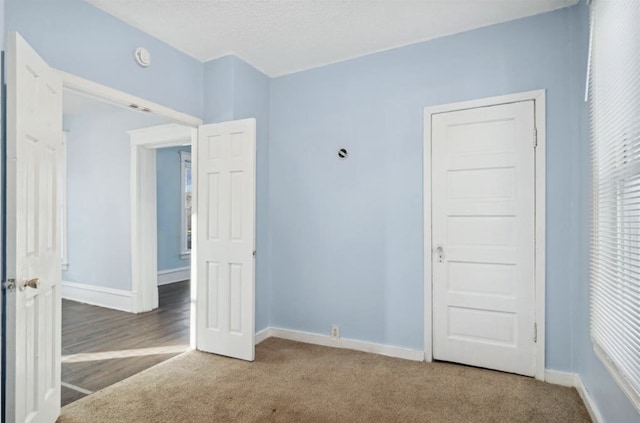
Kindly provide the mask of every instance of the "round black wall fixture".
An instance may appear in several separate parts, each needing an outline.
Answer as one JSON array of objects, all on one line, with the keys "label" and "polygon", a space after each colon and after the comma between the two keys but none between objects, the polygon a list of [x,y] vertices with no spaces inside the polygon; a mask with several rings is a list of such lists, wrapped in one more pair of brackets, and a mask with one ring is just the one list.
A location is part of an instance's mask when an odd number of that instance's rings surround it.
[{"label": "round black wall fixture", "polygon": [[338,157],[343,160],[347,158],[348,154],[348,153],[347,149],[343,148],[342,148],[338,150]]}]

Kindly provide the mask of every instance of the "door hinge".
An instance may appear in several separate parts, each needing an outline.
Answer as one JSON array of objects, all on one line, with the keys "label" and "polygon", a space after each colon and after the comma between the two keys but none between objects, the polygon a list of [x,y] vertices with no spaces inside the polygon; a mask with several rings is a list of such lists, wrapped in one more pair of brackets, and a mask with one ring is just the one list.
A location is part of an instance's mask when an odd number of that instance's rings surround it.
[{"label": "door hinge", "polygon": [[535,150],[536,146],[537,148],[538,142],[537,128],[534,128],[533,133],[533,147]]},{"label": "door hinge", "polygon": [[537,343],[537,323],[534,323],[533,332],[533,342],[536,343]]},{"label": "door hinge", "polygon": [[2,287],[6,289],[9,292],[14,292],[16,288],[16,283],[15,279],[8,279],[7,281],[3,281],[2,283]]},{"label": "door hinge", "polygon": [[253,253],[253,257],[256,257],[256,250],[254,250]]}]

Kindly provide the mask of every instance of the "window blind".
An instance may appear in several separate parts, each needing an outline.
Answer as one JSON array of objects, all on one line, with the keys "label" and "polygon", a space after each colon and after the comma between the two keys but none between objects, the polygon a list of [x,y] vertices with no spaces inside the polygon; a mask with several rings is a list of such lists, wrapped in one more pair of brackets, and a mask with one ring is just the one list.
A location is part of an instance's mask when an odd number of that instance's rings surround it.
[{"label": "window blind", "polygon": [[592,177],[593,181],[592,198],[590,281],[591,285],[591,335],[596,351],[612,374],[636,406],[640,408],[640,0],[593,0],[590,5],[592,33],[590,87],[590,110]]}]

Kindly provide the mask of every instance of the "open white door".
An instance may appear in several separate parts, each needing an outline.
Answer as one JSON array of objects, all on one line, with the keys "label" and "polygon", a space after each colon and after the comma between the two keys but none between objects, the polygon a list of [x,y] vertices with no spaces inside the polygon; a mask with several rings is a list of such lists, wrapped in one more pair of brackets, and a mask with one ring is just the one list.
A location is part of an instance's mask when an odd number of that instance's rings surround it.
[{"label": "open white door", "polygon": [[255,300],[254,265],[255,233],[255,174],[256,150],[255,119],[241,120],[200,126],[194,164],[197,170],[196,263],[197,298],[196,339],[198,349],[222,355],[253,361],[254,357]]},{"label": "open white door", "polygon": [[9,282],[7,293],[7,310],[6,421],[20,423],[54,423],[60,412],[61,327],[61,299],[60,294],[61,262],[58,218],[58,167],[61,158],[62,130],[62,85],[58,76],[18,34],[10,33],[7,43],[7,226],[7,275]]}]

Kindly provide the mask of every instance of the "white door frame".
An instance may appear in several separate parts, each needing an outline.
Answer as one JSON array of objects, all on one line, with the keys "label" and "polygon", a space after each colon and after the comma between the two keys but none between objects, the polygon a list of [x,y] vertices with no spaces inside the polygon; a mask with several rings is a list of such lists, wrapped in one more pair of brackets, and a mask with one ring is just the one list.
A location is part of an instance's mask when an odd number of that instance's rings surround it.
[{"label": "white door frame", "polygon": [[80,77],[63,71],[57,70],[63,82],[63,88],[71,90],[97,99],[105,102],[151,114],[165,118],[170,121],[178,124],[196,128],[203,123],[202,119],[190,115],[118,90]]},{"label": "white door frame", "polygon": [[[88,80],[66,72],[58,70],[63,84],[63,88],[67,89],[104,101],[123,107],[128,107],[146,113],[157,115],[184,127],[197,134],[198,127],[203,124],[202,119],[193,116],[141,98],[107,86]],[[197,292],[195,288],[197,284],[195,270],[192,266],[191,277],[191,287],[190,336],[191,347],[195,349],[195,338],[196,316],[195,303]],[[195,237],[192,242],[193,247],[191,257],[193,263],[197,258]],[[192,144],[192,157],[197,157],[196,145]],[[197,218],[194,217],[192,229],[195,233],[197,226]],[[196,178],[192,178],[193,190],[197,188]],[[193,160],[192,166],[194,173],[197,160]],[[132,283],[132,290],[137,289],[133,278]],[[195,196],[192,200],[194,205],[197,204]],[[153,237],[157,236],[154,225]],[[137,301],[133,307],[138,307]]]},{"label": "white door frame", "polygon": [[[535,267],[535,314],[534,321],[537,326],[537,340],[535,352],[535,379],[545,380],[545,256],[546,168],[546,98],[545,89],[526,92],[429,107],[424,108],[423,160],[424,242],[424,343],[425,361],[429,362],[433,361],[433,341],[432,290],[433,286],[432,273],[432,189],[432,157],[431,153],[432,137],[431,123],[432,115],[442,113],[533,100],[535,105],[535,123],[537,130],[537,146],[535,150]],[[532,133],[532,149],[535,138]]]},{"label": "white door frame", "polygon": [[[131,239],[132,289],[135,300],[133,311],[137,313],[151,310],[158,307],[157,233],[157,203],[156,188],[157,184],[156,163],[156,149],[161,148],[188,145],[194,146],[197,140],[197,129],[176,124],[169,124],[129,131],[131,142]],[[192,193],[192,202],[197,205],[197,199],[195,193]],[[192,169],[196,168],[192,162]],[[193,186],[198,182],[191,182]],[[196,179],[192,175],[192,181]]]}]

